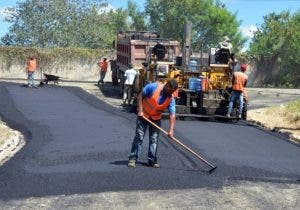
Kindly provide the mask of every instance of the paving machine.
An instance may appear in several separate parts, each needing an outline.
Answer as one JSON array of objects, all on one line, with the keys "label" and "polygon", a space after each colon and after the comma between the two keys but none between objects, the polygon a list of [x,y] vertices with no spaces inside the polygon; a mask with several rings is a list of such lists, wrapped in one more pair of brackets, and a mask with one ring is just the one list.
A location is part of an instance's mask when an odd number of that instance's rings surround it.
[{"label": "paving machine", "polygon": [[[207,63],[203,63],[203,59],[201,56],[201,65],[191,66],[190,44],[191,30],[191,23],[187,22],[185,26],[185,34],[183,48],[182,52],[183,58],[182,66],[176,68],[181,70],[180,75],[178,76],[180,83],[180,87],[177,102],[176,112],[178,117],[194,117],[201,118],[205,117],[226,118],[225,116],[227,112],[230,96],[232,83],[232,77],[233,73],[229,65],[230,51],[222,49],[211,48],[209,54],[209,58]],[[239,117],[238,116],[237,108],[240,104],[234,104],[234,108],[230,119]],[[247,103],[244,103],[244,107],[242,115],[243,120],[247,118]]]}]

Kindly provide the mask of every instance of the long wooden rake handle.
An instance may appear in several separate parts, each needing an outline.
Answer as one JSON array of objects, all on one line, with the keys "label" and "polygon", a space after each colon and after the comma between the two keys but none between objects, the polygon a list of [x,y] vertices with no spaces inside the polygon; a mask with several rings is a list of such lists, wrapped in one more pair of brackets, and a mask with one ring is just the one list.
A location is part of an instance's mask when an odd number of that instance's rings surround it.
[{"label": "long wooden rake handle", "polygon": [[211,167],[211,168],[208,172],[210,173],[216,169],[218,167],[213,165],[204,158],[202,157],[190,148],[184,144],[179,140],[177,138],[168,136],[168,133],[163,129],[157,125],[147,118],[143,116],[143,120],[144,119],[152,125],[159,129],[161,131],[171,139],[188,151],[194,155],[199,159]]}]

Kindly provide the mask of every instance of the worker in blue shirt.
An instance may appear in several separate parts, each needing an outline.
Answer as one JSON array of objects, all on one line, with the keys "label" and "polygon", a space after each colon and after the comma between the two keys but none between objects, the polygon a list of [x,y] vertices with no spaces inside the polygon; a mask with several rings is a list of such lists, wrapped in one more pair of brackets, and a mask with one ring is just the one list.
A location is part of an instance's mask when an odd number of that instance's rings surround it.
[{"label": "worker in blue shirt", "polygon": [[159,168],[160,166],[157,161],[157,148],[159,132],[159,129],[152,125],[146,120],[143,118],[147,118],[160,127],[161,125],[161,116],[164,110],[168,107],[169,113],[169,128],[168,135],[173,138],[174,132],[176,106],[175,100],[172,94],[178,89],[178,85],[177,80],[171,79],[164,85],[158,82],[156,83],[151,83],[145,86],[141,92],[138,97],[138,114],[136,126],[135,137],[134,137],[129,158],[128,167],[136,167],[136,162],[141,152],[141,149],[147,127],[149,126],[149,137],[148,160],[148,165],[155,168]]}]

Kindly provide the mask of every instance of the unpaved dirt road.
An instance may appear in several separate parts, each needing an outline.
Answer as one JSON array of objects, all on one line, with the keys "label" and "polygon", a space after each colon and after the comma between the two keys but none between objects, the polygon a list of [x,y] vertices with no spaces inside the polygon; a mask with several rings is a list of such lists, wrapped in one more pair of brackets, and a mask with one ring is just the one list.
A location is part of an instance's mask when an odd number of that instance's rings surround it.
[{"label": "unpaved dirt road", "polygon": [[[99,209],[113,208],[118,209],[161,209],[165,208],[182,209],[298,209],[300,205],[299,194],[300,167],[298,161],[300,150],[298,146],[290,143],[282,136],[248,125],[244,122],[226,124],[214,122],[188,121],[178,121],[176,125],[176,136],[217,165],[218,169],[214,174],[208,175],[203,170],[205,166],[162,136],[159,153],[161,168],[157,170],[140,165],[132,170],[125,166],[133,134],[135,116],[122,110],[118,94],[113,91],[113,87],[109,84],[101,88],[102,94],[92,82],[82,85],[91,95],[86,94],[78,89],[51,86],[38,89],[25,89],[16,84],[1,83],[0,115],[25,135],[27,144],[17,155],[0,168],[0,209],[27,209],[31,208],[42,209],[84,209],[88,208]],[[94,95],[115,106],[114,108],[98,100]],[[142,160],[145,161],[147,142],[146,138]],[[115,94],[108,97],[111,92]]]}]

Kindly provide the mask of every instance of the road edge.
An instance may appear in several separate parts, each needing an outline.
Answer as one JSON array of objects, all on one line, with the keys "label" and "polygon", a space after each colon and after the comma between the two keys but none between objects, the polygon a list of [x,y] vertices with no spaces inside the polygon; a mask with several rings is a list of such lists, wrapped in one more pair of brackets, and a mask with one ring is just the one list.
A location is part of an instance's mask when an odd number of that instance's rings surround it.
[{"label": "road edge", "polygon": [[289,130],[281,129],[276,129],[272,128],[274,129],[268,127],[268,126],[261,122],[256,120],[247,120],[246,122],[250,123],[261,128],[265,130],[267,130],[271,132],[283,134],[286,134],[288,137],[289,142],[293,143],[300,146],[300,136],[296,135],[295,135],[291,132],[287,131]]},{"label": "road edge", "polygon": [[9,130],[11,134],[9,135],[8,139],[6,139],[4,140],[4,144],[0,145],[0,166],[1,166],[6,162],[12,158],[16,153],[22,149],[25,144],[24,136],[19,131],[12,129],[5,124],[5,122],[1,121],[1,126],[2,126]]}]

